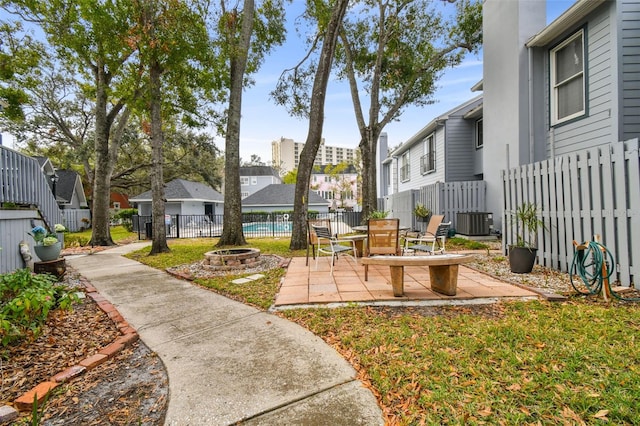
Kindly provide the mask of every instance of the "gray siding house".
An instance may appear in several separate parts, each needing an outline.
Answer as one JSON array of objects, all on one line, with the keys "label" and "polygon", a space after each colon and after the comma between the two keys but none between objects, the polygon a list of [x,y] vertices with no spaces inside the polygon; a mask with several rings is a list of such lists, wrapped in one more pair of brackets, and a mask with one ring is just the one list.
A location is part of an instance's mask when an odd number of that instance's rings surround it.
[{"label": "gray siding house", "polygon": [[282,181],[276,170],[269,166],[245,166],[239,168],[241,191],[241,197],[245,198],[272,184],[280,184]]},{"label": "gray siding house", "polygon": [[56,170],[57,180],[55,187],[55,196],[64,218],[63,223],[69,231],[75,232],[88,227],[91,220],[91,215],[80,176],[77,172],[70,170]]},{"label": "gray siding house", "polygon": [[[272,184],[242,200],[242,213],[284,211],[293,210],[295,190],[295,184]],[[328,212],[329,202],[317,194],[313,191],[309,191],[308,200],[308,206],[309,210],[324,213]]]},{"label": "gray siding house", "polygon": [[[170,215],[215,215],[223,213],[223,205],[224,201],[223,196],[212,188],[202,183],[189,181],[181,179],[176,179],[165,184],[165,196],[166,200],[165,209],[165,214]],[[139,215],[142,216],[152,216],[151,206],[152,200],[151,191],[147,191],[137,196],[129,199],[129,202],[137,206]]]},{"label": "gray siding house", "polygon": [[611,251],[616,263],[613,280],[629,286],[640,276],[640,264],[633,259],[640,248],[640,184],[639,180],[640,89],[640,0],[579,0],[551,23],[546,24],[545,8],[537,2],[486,0],[483,5],[483,79],[485,148],[483,165],[488,207],[496,213],[493,220],[502,222],[505,246],[516,240],[516,231],[509,217],[521,203],[532,202],[537,205],[548,228],[537,233],[539,263],[566,271],[571,264],[574,253],[573,241],[591,241],[597,238]]},{"label": "gray siding house", "polygon": [[389,153],[388,159],[383,167],[392,169],[390,173],[392,189],[390,193],[402,192],[438,182],[482,180],[482,142],[481,138],[482,118],[482,96],[477,96],[472,99],[432,120],[407,141]]},{"label": "gray siding house", "polygon": [[484,167],[486,180],[489,205],[498,212],[503,204],[502,180],[499,171],[580,151],[603,146],[638,137],[640,131],[640,1],[579,0],[547,26],[544,8],[538,2],[487,0],[484,4],[483,37],[484,70],[483,75],[485,150]]}]

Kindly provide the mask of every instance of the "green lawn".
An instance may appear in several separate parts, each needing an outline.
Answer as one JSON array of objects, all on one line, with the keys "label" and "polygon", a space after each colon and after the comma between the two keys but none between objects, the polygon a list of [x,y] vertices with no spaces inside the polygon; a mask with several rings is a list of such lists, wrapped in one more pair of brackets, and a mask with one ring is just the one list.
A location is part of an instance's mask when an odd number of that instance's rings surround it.
[{"label": "green lawn", "polygon": [[[306,327],[338,350],[359,370],[361,379],[377,396],[390,424],[410,425],[469,424],[542,424],[546,425],[589,424],[640,425],[640,313],[639,304],[617,302],[607,303],[575,297],[564,303],[530,302],[510,302],[479,309],[461,307],[439,309],[438,314],[417,308],[386,308],[356,307],[333,309],[304,309],[284,311],[278,314]],[[197,282],[228,296],[266,309],[273,301],[283,270],[269,272],[256,286],[233,286],[228,283],[233,277]],[[159,269],[203,259],[203,253],[213,249],[216,239],[169,241],[172,253],[148,257],[148,248],[129,256]],[[251,239],[250,246],[283,256],[304,255],[303,251],[289,253],[287,240]]]},{"label": "green lawn", "polygon": [[[242,274],[206,279],[197,279],[195,283],[214,290],[229,297],[267,310],[274,301],[280,280],[285,273],[284,269],[279,268],[264,273],[265,278],[256,281],[250,286],[239,286],[231,283],[231,281],[242,276]],[[204,259],[204,253],[216,249],[217,239],[205,238],[201,239],[192,239],[172,240],[168,242],[171,252],[149,256],[150,246],[128,255],[129,258],[159,269],[164,269],[198,261]],[[251,247],[260,249],[262,253],[274,254],[283,257],[301,256],[305,255],[305,251],[290,252],[289,247],[290,240],[286,239],[250,239]]]},{"label": "green lawn", "polygon": [[[88,229],[81,232],[69,232],[65,233],[65,247],[80,246],[84,246],[88,245],[91,239],[92,233],[92,229]],[[120,243],[137,239],[138,235],[137,233],[128,231],[122,226],[115,226],[110,228],[111,237],[115,243]]]}]

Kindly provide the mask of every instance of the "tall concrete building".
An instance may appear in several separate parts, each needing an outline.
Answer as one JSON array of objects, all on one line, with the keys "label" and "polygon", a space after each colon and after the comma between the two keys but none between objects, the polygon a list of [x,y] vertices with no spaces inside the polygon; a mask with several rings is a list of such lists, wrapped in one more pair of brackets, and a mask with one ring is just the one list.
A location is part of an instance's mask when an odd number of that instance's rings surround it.
[{"label": "tall concrete building", "polygon": [[[296,142],[292,139],[282,137],[278,140],[272,142],[272,159],[274,167],[280,168],[283,174],[298,167],[301,153],[305,143]],[[317,165],[337,164],[344,162],[353,163],[356,159],[356,149],[325,145],[324,139],[323,139],[316,156],[315,163]]]}]

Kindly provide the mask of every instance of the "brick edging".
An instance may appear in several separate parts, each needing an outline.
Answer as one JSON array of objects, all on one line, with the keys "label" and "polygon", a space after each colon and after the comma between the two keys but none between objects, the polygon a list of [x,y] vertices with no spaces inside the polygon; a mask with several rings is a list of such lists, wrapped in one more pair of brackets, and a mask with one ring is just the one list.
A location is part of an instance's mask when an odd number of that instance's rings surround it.
[{"label": "brick edging", "polygon": [[40,383],[13,401],[14,409],[8,406],[0,407],[0,424],[13,420],[18,416],[18,411],[31,411],[35,396],[39,406],[50,392],[61,384],[70,381],[88,371],[116,356],[119,352],[139,339],[137,331],[128,323],[111,303],[102,296],[94,286],[85,278],[81,276],[79,280],[84,287],[86,296],[90,297],[97,305],[115,324],[120,334],[115,340],[101,349],[96,353],[83,359],[76,364],[53,376],[46,381]]}]

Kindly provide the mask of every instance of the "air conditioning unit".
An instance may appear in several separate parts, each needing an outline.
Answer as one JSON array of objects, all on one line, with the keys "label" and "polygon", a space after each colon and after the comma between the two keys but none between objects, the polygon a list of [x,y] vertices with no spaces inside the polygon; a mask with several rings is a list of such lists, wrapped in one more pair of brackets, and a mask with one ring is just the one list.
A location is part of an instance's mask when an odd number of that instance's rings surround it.
[{"label": "air conditioning unit", "polygon": [[466,212],[462,213],[457,213],[456,222],[456,232],[463,235],[472,236],[485,236],[490,234],[491,227],[493,224],[492,214],[485,212]]}]

